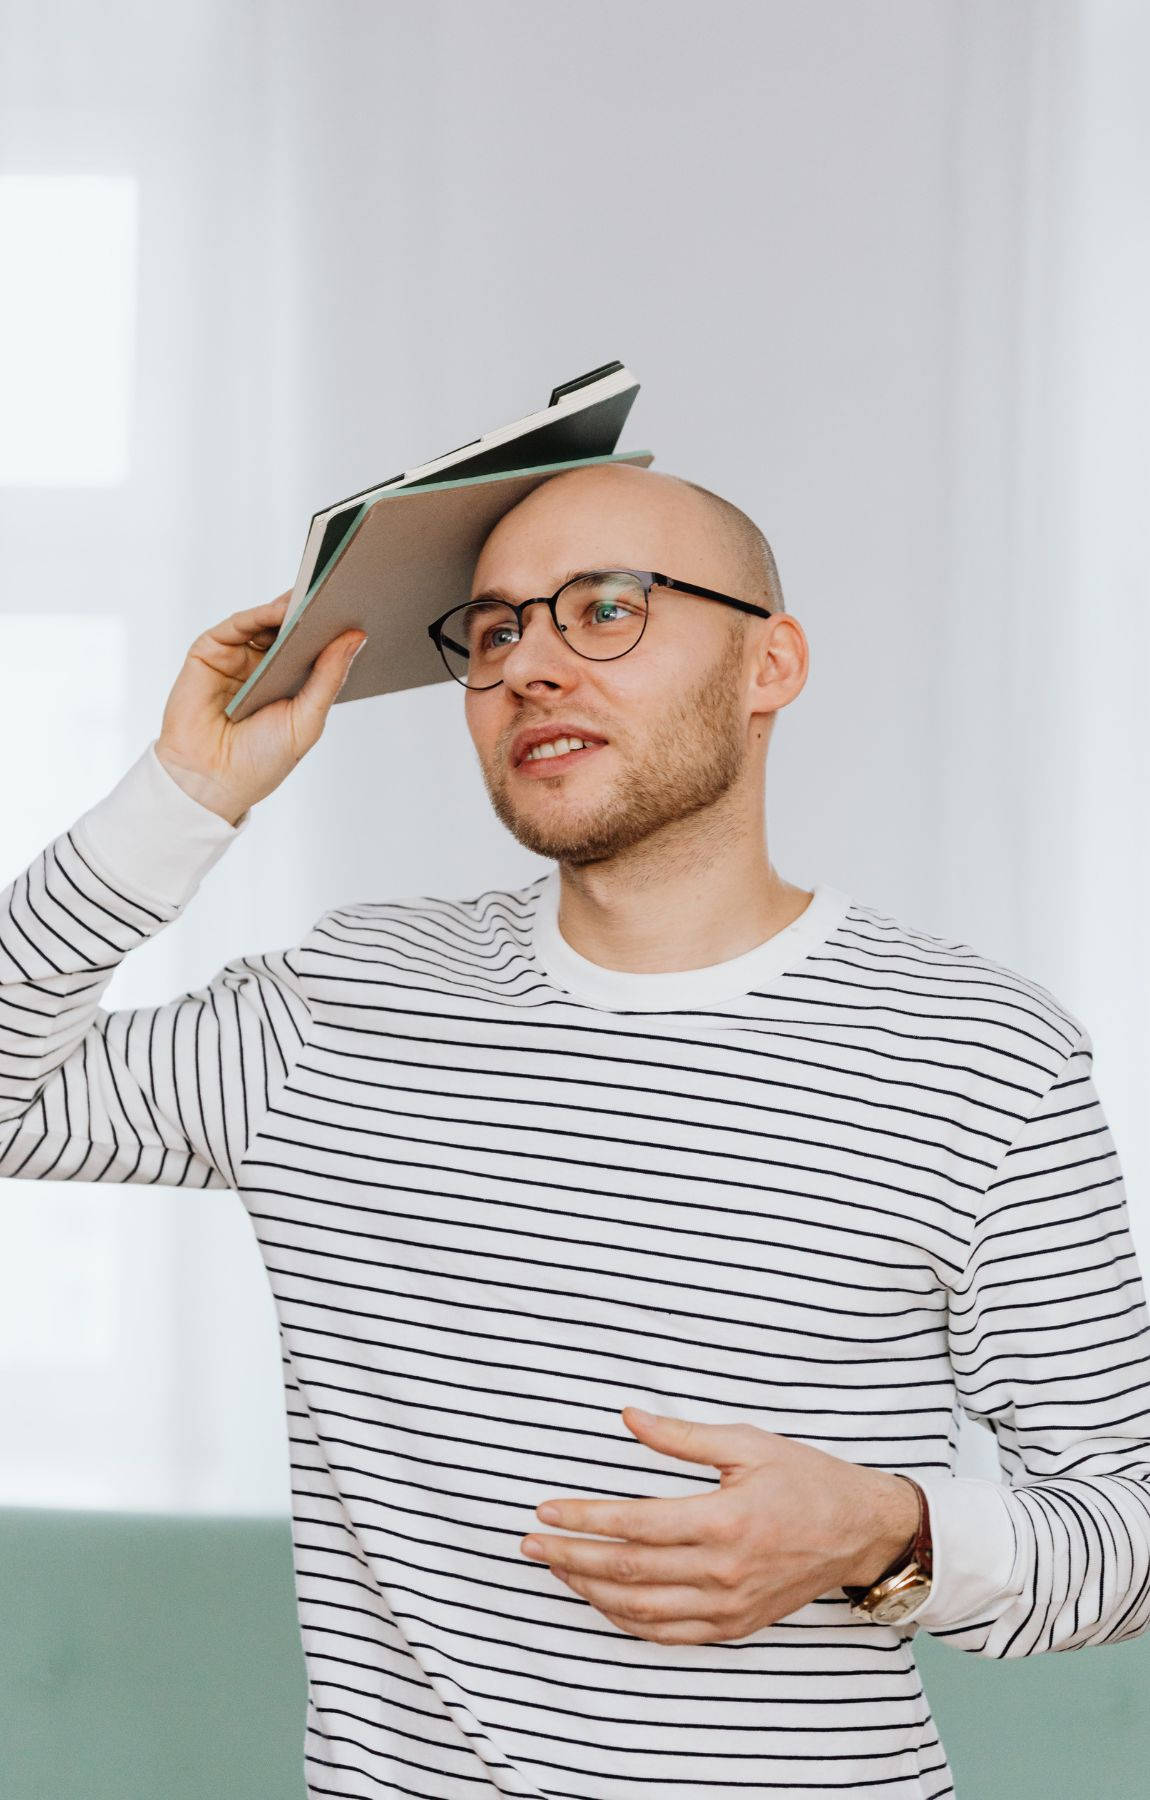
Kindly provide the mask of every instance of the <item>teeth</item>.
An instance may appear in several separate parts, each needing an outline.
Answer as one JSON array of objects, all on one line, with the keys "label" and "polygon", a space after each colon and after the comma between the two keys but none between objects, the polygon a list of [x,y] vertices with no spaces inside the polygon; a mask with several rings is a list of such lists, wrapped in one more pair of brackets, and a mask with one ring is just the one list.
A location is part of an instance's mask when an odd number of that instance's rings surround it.
[{"label": "teeth", "polygon": [[538,760],[565,754],[570,750],[587,747],[583,739],[565,737],[534,746],[522,760]]}]

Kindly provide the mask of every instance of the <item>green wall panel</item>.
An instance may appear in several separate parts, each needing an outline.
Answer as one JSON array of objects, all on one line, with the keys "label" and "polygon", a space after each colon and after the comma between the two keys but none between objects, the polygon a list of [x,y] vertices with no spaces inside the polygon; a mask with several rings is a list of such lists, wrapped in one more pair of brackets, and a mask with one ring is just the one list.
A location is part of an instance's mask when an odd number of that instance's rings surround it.
[{"label": "green wall panel", "polygon": [[[5,1800],[304,1800],[303,1749],[305,1678],[292,1589],[289,1523],[281,1518],[196,1518],[0,1509],[0,1792]],[[970,1656],[920,1633],[915,1650],[956,1775],[958,1800],[1150,1800],[1150,1636],[1123,1645],[1001,1662]]]}]

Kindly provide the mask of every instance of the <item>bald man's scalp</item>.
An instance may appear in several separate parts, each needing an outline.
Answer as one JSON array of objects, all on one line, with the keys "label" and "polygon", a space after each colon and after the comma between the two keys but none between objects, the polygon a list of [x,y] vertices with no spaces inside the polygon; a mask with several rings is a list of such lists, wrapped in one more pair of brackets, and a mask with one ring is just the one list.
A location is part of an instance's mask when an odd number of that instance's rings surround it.
[{"label": "bald man's scalp", "polygon": [[772,612],[784,612],[786,607],[773,551],[765,535],[749,516],[727,499],[698,484],[677,476],[672,478],[704,497],[713,513],[719,534],[727,540],[739,573],[740,584],[734,596],[760,603]]},{"label": "bald man's scalp", "polygon": [[[497,521],[489,537],[498,536],[504,523],[518,514],[530,516],[552,490],[566,483],[622,482],[625,487],[639,480],[661,488],[671,484],[700,497],[703,506],[693,503],[726,568],[730,570],[731,595],[761,605],[771,612],[787,611],[775,559],[769,541],[757,524],[731,501],[697,483],[667,471],[656,471],[636,464],[620,463],[596,465],[565,471],[546,480],[530,492]],[[731,625],[748,624],[747,614],[734,616]],[[680,571],[667,569],[667,574],[678,575]],[[721,587],[720,580],[706,584]]]}]

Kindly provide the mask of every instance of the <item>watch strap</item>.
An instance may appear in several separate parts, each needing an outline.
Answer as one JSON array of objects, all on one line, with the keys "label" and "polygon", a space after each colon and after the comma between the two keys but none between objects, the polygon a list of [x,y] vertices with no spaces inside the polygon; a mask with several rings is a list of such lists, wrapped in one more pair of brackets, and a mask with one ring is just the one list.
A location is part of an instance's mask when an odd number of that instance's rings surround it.
[{"label": "watch strap", "polygon": [[852,1606],[857,1606],[881,1584],[902,1573],[913,1565],[919,1573],[928,1579],[932,1577],[932,1544],[929,1511],[924,1492],[917,1482],[908,1476],[896,1472],[897,1478],[906,1482],[914,1489],[918,1503],[918,1517],[914,1533],[908,1545],[874,1581],[867,1585],[844,1587],[843,1591]]}]

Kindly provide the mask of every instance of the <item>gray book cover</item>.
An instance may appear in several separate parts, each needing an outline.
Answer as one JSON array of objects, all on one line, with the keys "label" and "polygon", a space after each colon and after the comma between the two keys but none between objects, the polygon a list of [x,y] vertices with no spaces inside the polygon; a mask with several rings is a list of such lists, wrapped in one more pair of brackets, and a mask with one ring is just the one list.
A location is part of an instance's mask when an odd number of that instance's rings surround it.
[{"label": "gray book cover", "polygon": [[654,453],[647,450],[579,458],[523,469],[384,491],[362,508],[306,598],[287,617],[274,643],[224,710],[237,723],[264,705],[299,692],[323,648],[352,627],[367,632],[367,640],[354,660],[336,704],[452,679],[426,631],[431,620],[470,597],[472,577],[484,540],[500,518],[537,486],[566,470],[618,462],[650,467]]}]

